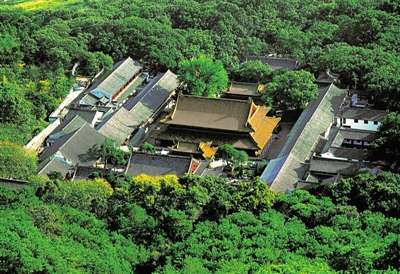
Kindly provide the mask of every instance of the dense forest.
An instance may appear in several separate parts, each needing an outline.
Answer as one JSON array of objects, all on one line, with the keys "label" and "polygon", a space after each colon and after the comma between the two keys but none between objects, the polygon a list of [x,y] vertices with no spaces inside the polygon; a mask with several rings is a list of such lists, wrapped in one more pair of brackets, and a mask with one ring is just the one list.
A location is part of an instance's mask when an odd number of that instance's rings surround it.
[{"label": "dense forest", "polygon": [[[127,0],[54,1],[2,1],[0,9],[0,176],[28,180],[31,185],[22,189],[0,188],[0,273],[243,273],[398,273],[400,262],[400,175],[393,173],[400,169],[400,5],[400,0]],[[170,69],[177,72],[192,58],[207,56],[226,69],[230,78],[257,80],[270,77],[269,70],[254,63],[247,68],[240,64],[248,55],[265,55],[270,53],[299,59],[303,70],[295,73],[301,78],[328,69],[339,74],[343,86],[367,91],[374,99],[377,106],[392,112],[386,119],[376,142],[376,156],[392,161],[392,170],[378,175],[363,173],[335,184],[308,191],[299,190],[286,194],[273,194],[265,184],[256,179],[229,182],[224,178],[188,176],[184,178],[139,176],[134,178],[109,174],[103,178],[66,183],[58,178],[47,179],[36,176],[37,158],[32,152],[26,152],[21,146],[48,124],[47,117],[68,93],[74,81],[71,70],[78,63],[78,75],[93,76],[103,68],[110,68],[113,63],[130,56],[155,71]],[[277,75],[275,83],[283,82],[285,75]]]}]

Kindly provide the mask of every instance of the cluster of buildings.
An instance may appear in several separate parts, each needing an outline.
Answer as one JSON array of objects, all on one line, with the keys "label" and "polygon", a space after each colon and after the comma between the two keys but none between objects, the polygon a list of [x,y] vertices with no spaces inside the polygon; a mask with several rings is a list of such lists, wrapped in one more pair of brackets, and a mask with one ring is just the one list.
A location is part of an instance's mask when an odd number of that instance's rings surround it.
[{"label": "cluster of buildings", "polygon": [[[143,70],[142,65],[128,57],[115,65],[112,71],[100,74],[91,82],[79,96],[59,112],[59,125],[48,135],[40,149],[39,158],[39,175],[48,175],[56,172],[67,178],[74,179],[87,178],[92,172],[108,172],[110,167],[105,166],[100,157],[99,148],[108,139],[113,140],[117,146],[131,154],[126,165],[112,167],[113,171],[133,175],[144,173],[151,175],[175,174],[179,176],[188,173],[203,175],[217,175],[223,172],[224,162],[214,160],[219,145],[230,144],[236,148],[245,151],[256,160],[261,158],[279,124],[280,118],[270,115],[270,109],[260,104],[261,86],[256,83],[243,83],[233,82],[221,98],[207,98],[181,94],[178,90],[180,85],[177,75],[170,71],[164,72],[153,76]],[[156,153],[151,154],[137,151],[144,142],[155,145]]]},{"label": "cluster of buildings", "polygon": [[[67,178],[74,179],[88,178],[94,172],[106,173],[110,170],[135,176],[140,174],[157,175],[175,174],[179,176],[189,173],[200,175],[220,175],[224,169],[224,163],[214,159],[219,145],[230,144],[237,149],[245,151],[253,161],[263,160],[270,150],[276,151],[260,177],[275,191],[282,192],[316,183],[336,181],[342,176],[351,175],[363,168],[369,168],[367,157],[368,147],[374,139],[385,112],[373,109],[361,92],[344,90],[335,86],[336,76],[329,72],[319,75],[317,82],[320,87],[320,96],[308,106],[288,130],[287,134],[279,135],[281,117],[271,116],[271,110],[261,103],[261,95],[267,87],[258,83],[231,82],[220,98],[207,98],[181,94],[179,90],[180,84],[178,77],[171,70],[153,75],[144,70],[141,64],[128,58],[116,64],[111,72],[103,72],[87,85],[82,93],[62,110],[57,117],[61,122],[47,137],[40,148],[39,161],[39,175],[47,175],[56,172]],[[111,139],[123,150],[131,153],[126,165],[114,167],[104,166],[97,152],[106,139]],[[261,57],[248,56],[248,60],[257,59],[269,64],[272,68],[293,70],[300,67],[296,60],[271,57]],[[137,151],[143,143],[153,144],[157,152],[152,154]]]},{"label": "cluster of buildings", "polygon": [[341,89],[334,84],[334,79],[329,80],[319,78],[317,82],[320,88],[320,95],[316,100],[310,103],[300,116],[289,133],[277,156],[269,161],[261,176],[262,180],[270,185],[271,190],[278,192],[286,192],[298,188],[311,187],[316,184],[335,182],[344,176],[354,175],[361,170],[378,171],[377,167],[368,161],[368,148],[374,140],[380,125],[386,114],[386,111],[374,109],[368,102],[368,96],[364,97],[362,91]]}]

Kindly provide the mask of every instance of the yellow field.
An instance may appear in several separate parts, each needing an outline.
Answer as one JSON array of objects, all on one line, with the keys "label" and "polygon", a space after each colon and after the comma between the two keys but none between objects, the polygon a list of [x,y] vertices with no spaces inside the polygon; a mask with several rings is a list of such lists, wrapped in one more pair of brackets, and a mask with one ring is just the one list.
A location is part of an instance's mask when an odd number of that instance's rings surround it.
[{"label": "yellow field", "polygon": [[28,10],[35,10],[53,8],[65,5],[78,3],[81,0],[28,0],[30,1],[25,1],[21,3],[19,3],[15,5],[16,7]]}]

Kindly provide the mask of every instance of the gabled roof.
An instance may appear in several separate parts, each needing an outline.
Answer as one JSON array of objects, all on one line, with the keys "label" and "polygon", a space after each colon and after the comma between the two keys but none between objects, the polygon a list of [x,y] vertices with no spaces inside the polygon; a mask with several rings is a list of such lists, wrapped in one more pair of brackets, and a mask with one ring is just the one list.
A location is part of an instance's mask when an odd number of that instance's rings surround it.
[{"label": "gabled roof", "polygon": [[139,73],[142,68],[142,66],[137,62],[128,57],[128,58],[116,64],[111,72],[106,73],[101,76],[95,82],[90,91],[90,93],[99,99],[104,96],[110,99],[114,97],[133,77]]},{"label": "gabled roof", "polygon": [[310,170],[309,168],[310,173],[314,173],[330,175],[334,175],[338,174],[345,175],[352,175],[356,173],[359,169],[360,167],[359,163],[351,161],[337,160],[330,159],[316,158],[314,157],[310,162]]},{"label": "gabled roof", "polygon": [[66,115],[65,120],[67,120],[71,118],[72,117],[79,116],[83,119],[88,123],[93,125],[94,122],[97,117],[98,113],[98,111],[96,110],[79,108],[70,108],[67,114]]},{"label": "gabled roof", "polygon": [[158,74],[154,79],[141,90],[139,94],[127,100],[124,106],[128,111],[134,112],[138,104],[141,104],[152,110],[157,109],[170,95],[179,85],[178,76],[169,70],[167,72]]},{"label": "gabled roof", "polygon": [[376,135],[376,132],[374,132],[366,130],[362,130],[352,129],[342,128],[337,131],[337,133],[334,137],[332,144],[332,146],[336,147],[340,147],[345,139],[371,142],[375,139]]},{"label": "gabled roof", "polygon": [[278,70],[282,69],[289,70],[295,70],[299,68],[300,64],[298,60],[294,59],[281,57],[265,56],[246,56],[246,61],[254,60],[255,61],[259,60],[260,61],[264,63],[269,65],[272,69],[273,70]]},{"label": "gabled roof", "polygon": [[197,128],[220,130],[242,132],[249,132],[250,130],[247,126],[247,121],[251,105],[251,100],[238,100],[218,98],[211,98],[183,95],[179,95],[174,111],[170,119],[165,123],[172,125],[176,125]]},{"label": "gabled roof", "polygon": [[80,128],[86,123],[93,125],[99,113],[95,110],[75,109],[70,109],[61,123],[51,134],[49,137],[52,140],[57,139],[64,135],[71,133]]},{"label": "gabled roof", "polygon": [[236,82],[232,81],[229,87],[225,92],[227,94],[238,95],[242,96],[257,97],[261,96],[261,93],[258,92],[259,83]]},{"label": "gabled roof", "polygon": [[178,76],[168,70],[165,74],[159,74],[153,81],[143,88],[143,89],[138,95],[127,101],[124,107],[128,109],[130,113],[136,116],[136,120],[138,124],[140,124],[146,121],[150,118],[166,103],[168,99],[171,95],[176,89],[179,85]]},{"label": "gabled roof", "polygon": [[55,143],[48,147],[40,154],[39,159],[40,160],[39,169],[39,174],[46,174],[52,171],[54,167],[65,169],[66,166],[73,166],[77,164],[84,165],[90,165],[98,159],[92,150],[96,145],[100,145],[105,141],[105,137],[99,133],[86,122],[82,127],[71,133],[65,135],[58,139]]},{"label": "gabled roof", "polygon": [[366,160],[368,157],[368,151],[364,149],[353,148],[341,147],[331,147],[327,152],[336,158],[341,158],[351,160],[359,160],[357,161]]},{"label": "gabled roof", "polygon": [[154,176],[166,175],[173,174],[178,176],[182,176],[189,172],[191,167],[192,159],[191,157],[178,156],[166,155],[153,154],[141,153],[136,152],[131,156],[126,173],[132,176],[143,174]]},{"label": "gabled roof", "polygon": [[327,130],[333,122],[335,115],[338,111],[346,95],[346,91],[342,90],[331,84],[329,87],[321,88],[319,97],[304,110],[292,129],[289,134],[286,142],[277,157],[280,161],[272,161],[268,164],[261,177],[261,179],[270,184],[271,189],[278,192],[284,192],[290,189],[293,189],[298,181],[303,179],[306,170],[304,166],[305,161],[309,159],[321,135],[325,134]]},{"label": "gabled roof", "polygon": [[363,108],[349,107],[344,109],[341,113],[340,117],[350,119],[355,119],[373,121],[381,122],[387,114],[388,113],[384,110],[380,110],[368,108]]},{"label": "gabled roof", "polygon": [[50,140],[54,140],[59,138],[67,134],[73,133],[74,132],[83,126],[86,122],[81,116],[77,115],[76,116],[66,117],[62,123],[50,134],[49,138]]},{"label": "gabled roof", "polygon": [[131,113],[123,107],[117,110],[112,114],[104,121],[97,127],[98,132],[107,137],[113,140],[118,144],[123,144],[126,140],[132,133],[140,124],[137,120],[137,117]]},{"label": "gabled roof", "polygon": [[137,95],[128,100],[123,106],[102,123],[98,127],[99,132],[121,144],[132,134],[134,130],[153,116],[164,104],[171,94],[178,86],[177,76],[170,71],[165,72],[167,73],[161,74],[148,85]]}]

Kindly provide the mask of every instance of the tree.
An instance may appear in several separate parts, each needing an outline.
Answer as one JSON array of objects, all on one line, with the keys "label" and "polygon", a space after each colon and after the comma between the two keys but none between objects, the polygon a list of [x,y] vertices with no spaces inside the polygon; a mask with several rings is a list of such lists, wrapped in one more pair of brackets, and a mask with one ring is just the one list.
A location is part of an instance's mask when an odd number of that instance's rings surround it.
[{"label": "tree", "polygon": [[234,167],[240,167],[246,164],[248,160],[248,156],[246,152],[239,150],[238,150],[231,145],[229,144],[223,144],[218,147],[217,156],[222,158],[233,163]]},{"label": "tree", "polygon": [[101,52],[88,52],[87,56],[82,65],[82,70],[88,75],[93,77],[103,69],[106,71],[108,71],[112,69],[113,61],[113,59],[108,55]]},{"label": "tree", "polygon": [[398,156],[400,155],[400,113],[392,112],[387,114],[382,123],[380,127],[376,138],[372,145],[373,149],[371,153],[371,158],[378,160],[384,160],[388,162],[393,170],[400,170],[400,160]]},{"label": "tree", "polygon": [[362,173],[352,178],[343,179],[337,183],[326,187],[325,194],[331,196],[334,201],[341,204],[355,205],[359,211],[363,211],[367,210],[380,212],[388,216],[396,217],[400,216],[398,209],[400,206],[400,175],[398,174],[388,172],[385,172],[375,175],[368,173]]},{"label": "tree", "polygon": [[139,149],[140,149],[140,151],[148,153],[153,154],[157,151],[156,150],[155,146],[149,143],[146,142],[142,144]]},{"label": "tree", "polygon": [[13,123],[18,124],[25,123],[32,119],[31,112],[31,103],[24,98],[24,95],[21,89],[17,84],[10,82],[3,78],[2,81],[0,79],[0,105],[2,106],[0,110],[0,122],[5,123]]},{"label": "tree", "polygon": [[263,99],[266,104],[271,104],[276,109],[290,110],[291,109],[304,109],[310,101],[314,100],[318,95],[318,88],[316,84],[314,84],[315,78],[311,73],[302,70],[300,71],[288,71],[278,75],[273,78],[272,82],[267,85],[267,89],[263,96]]},{"label": "tree", "polygon": [[190,60],[186,60],[182,61],[179,65],[179,77],[181,81],[185,84],[187,92],[193,95],[200,96],[215,97],[227,87],[228,81],[228,75],[220,61],[214,61],[210,58],[203,55],[201,55],[196,58]]},{"label": "tree", "polygon": [[96,152],[100,158],[101,157],[104,161],[106,167],[108,163],[109,163],[113,165],[124,165],[127,163],[128,153],[125,152],[118,147],[117,146],[116,142],[111,139],[107,138],[104,142],[100,147],[98,147]]},{"label": "tree", "polygon": [[400,80],[398,76],[400,69],[400,58],[397,58],[397,56],[393,56],[383,65],[377,65],[364,77],[367,85],[367,88],[374,97],[378,106],[394,111],[400,111],[400,100],[396,100],[400,95]]},{"label": "tree", "polygon": [[147,260],[149,254],[142,248],[136,245],[119,234],[109,232],[103,221],[96,219],[93,215],[83,211],[78,211],[67,207],[47,206],[36,200],[32,200],[28,209],[21,206],[17,208],[0,209],[0,213],[2,217],[0,221],[0,255],[2,259],[0,263],[0,272],[7,273],[20,273],[55,272],[60,273],[73,272],[88,273],[92,272],[103,273],[127,273],[135,270],[136,266]]},{"label": "tree", "polygon": [[265,81],[271,76],[272,72],[272,70],[269,65],[265,64],[258,60],[256,61],[248,61],[240,65],[234,73],[235,77],[238,81],[251,82],[261,82]]},{"label": "tree", "polygon": [[8,142],[0,142],[0,177],[8,178],[21,179],[27,179],[34,175],[36,175],[37,171],[37,156],[35,152],[27,150],[20,145],[15,144]]},{"label": "tree", "polygon": [[60,205],[67,205],[82,210],[86,210],[95,213],[99,216],[103,216],[107,208],[107,201],[114,191],[106,180],[99,178],[91,180],[81,180],[69,182],[56,180],[57,181],[49,181],[39,187],[37,194],[45,201],[57,203]]}]

